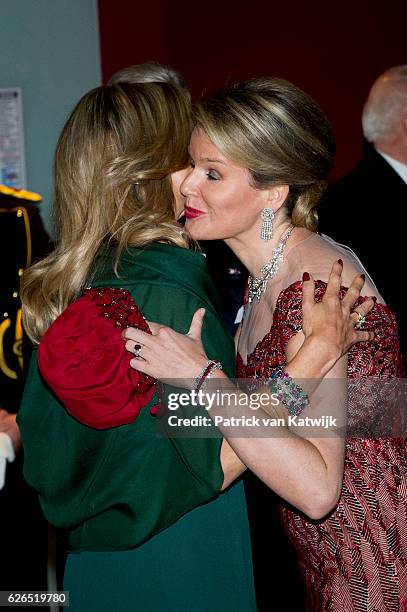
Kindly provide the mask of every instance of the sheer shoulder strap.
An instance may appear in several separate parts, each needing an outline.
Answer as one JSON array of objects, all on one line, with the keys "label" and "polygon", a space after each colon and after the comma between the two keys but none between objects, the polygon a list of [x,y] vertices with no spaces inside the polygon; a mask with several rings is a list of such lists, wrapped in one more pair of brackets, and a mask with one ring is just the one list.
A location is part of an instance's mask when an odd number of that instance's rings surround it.
[{"label": "sheer shoulder strap", "polygon": [[376,286],[372,278],[367,270],[356,253],[348,246],[344,244],[337,242],[330,237],[324,234],[321,234],[324,240],[330,244],[338,251],[339,251],[346,256],[354,260],[356,269],[358,267],[358,273],[363,272],[365,275],[366,279],[368,279],[376,294],[380,295]]},{"label": "sheer shoulder strap", "polygon": [[296,281],[289,286],[282,290],[278,298],[274,314],[274,321],[273,325],[277,327],[284,346],[297,333],[302,330],[302,285],[301,281]]}]

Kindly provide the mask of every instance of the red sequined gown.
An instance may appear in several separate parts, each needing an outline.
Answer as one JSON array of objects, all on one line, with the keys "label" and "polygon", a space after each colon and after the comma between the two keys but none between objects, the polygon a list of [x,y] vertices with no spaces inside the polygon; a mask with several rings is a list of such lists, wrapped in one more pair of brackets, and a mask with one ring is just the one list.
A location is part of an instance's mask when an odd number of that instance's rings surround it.
[{"label": "red sequined gown", "polygon": [[[394,612],[407,609],[407,453],[405,441],[400,438],[386,438],[372,439],[350,438],[346,444],[344,475],[341,497],[335,509],[324,520],[311,520],[281,500],[281,517],[286,531],[297,552],[299,565],[305,581],[307,593],[307,610],[353,612]],[[237,362],[237,374],[239,378],[270,377],[275,367],[285,364],[285,347],[290,338],[302,328],[301,301],[302,283],[296,282],[280,292],[276,305],[271,329],[248,356],[246,366],[238,353]],[[404,377],[395,318],[387,306],[377,303],[367,318],[366,329],[375,330],[375,341],[354,345],[348,354],[348,379],[375,377],[386,379]],[[316,300],[321,299],[327,285],[319,280],[316,284]],[[372,401],[368,410],[378,411],[369,418],[380,418],[380,405]],[[348,420],[357,419],[359,415],[349,413]]]}]

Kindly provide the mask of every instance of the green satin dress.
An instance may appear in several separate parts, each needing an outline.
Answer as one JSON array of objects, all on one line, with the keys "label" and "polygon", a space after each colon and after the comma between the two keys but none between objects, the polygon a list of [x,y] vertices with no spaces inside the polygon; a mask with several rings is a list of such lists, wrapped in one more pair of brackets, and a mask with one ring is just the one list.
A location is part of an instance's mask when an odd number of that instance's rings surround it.
[{"label": "green satin dress", "polygon": [[[223,477],[219,458],[221,437],[184,438],[172,439],[157,436],[157,422],[147,406],[134,423],[102,431],[89,428],[71,417],[41,379],[34,356],[31,366],[19,418],[25,454],[25,477],[38,492],[44,514],[69,552],[63,587],[70,592],[70,611],[75,612],[188,612],[219,611],[248,612],[256,609],[253,580],[249,530],[243,484],[238,482],[219,495]],[[132,248],[122,254],[119,269],[120,279],[113,273],[113,256],[106,251],[101,256],[90,284],[95,287],[122,287],[128,289],[147,320],[166,324],[183,333],[188,330],[193,313],[202,306],[206,309],[202,338],[208,357],[220,359],[227,374],[232,375],[234,367],[234,347],[220,320],[216,293],[207,272],[205,259],[202,254],[155,242],[144,249]]]}]

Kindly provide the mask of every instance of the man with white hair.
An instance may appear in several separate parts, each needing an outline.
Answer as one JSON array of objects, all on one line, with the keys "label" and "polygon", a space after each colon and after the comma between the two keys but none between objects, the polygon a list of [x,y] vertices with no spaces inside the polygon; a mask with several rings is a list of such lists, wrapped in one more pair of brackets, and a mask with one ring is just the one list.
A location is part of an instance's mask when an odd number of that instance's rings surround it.
[{"label": "man with white hair", "polygon": [[403,301],[403,285],[405,275],[399,253],[405,248],[407,237],[407,64],[391,68],[378,77],[371,89],[363,110],[362,121],[363,133],[367,142],[363,159],[345,176],[329,188],[321,206],[319,230],[354,249],[371,275],[384,299],[397,316],[403,354],[407,365],[407,309]]}]

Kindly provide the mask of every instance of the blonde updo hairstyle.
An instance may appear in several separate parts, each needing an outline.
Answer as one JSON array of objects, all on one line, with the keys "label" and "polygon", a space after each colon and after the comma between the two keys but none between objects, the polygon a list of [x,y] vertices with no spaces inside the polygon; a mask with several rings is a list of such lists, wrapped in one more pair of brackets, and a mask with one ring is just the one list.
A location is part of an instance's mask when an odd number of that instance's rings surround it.
[{"label": "blonde updo hairstyle", "polygon": [[251,183],[255,188],[264,189],[279,185],[289,185],[289,192],[285,205],[294,225],[312,230],[316,229],[318,218],[316,207],[326,186],[326,179],[333,165],[335,150],[334,136],[327,118],[313,99],[291,83],[276,78],[259,78],[229,87],[211,97],[196,104],[194,114],[196,127],[202,129],[215,146],[231,161],[249,170]]},{"label": "blonde updo hairstyle", "polygon": [[174,221],[174,200],[170,174],[186,166],[188,159],[187,149],[192,127],[190,103],[182,89],[170,83],[151,83],[121,83],[97,88],[84,95],[72,112],[62,131],[56,149],[54,167],[54,194],[53,213],[57,234],[56,249],[48,257],[29,268],[23,275],[21,291],[24,327],[33,342],[38,343],[49,326],[69,304],[76,299],[91,278],[97,254],[103,245],[115,245],[116,270],[122,250],[130,246],[143,247],[156,240],[187,248],[190,242],[183,228]]}]

